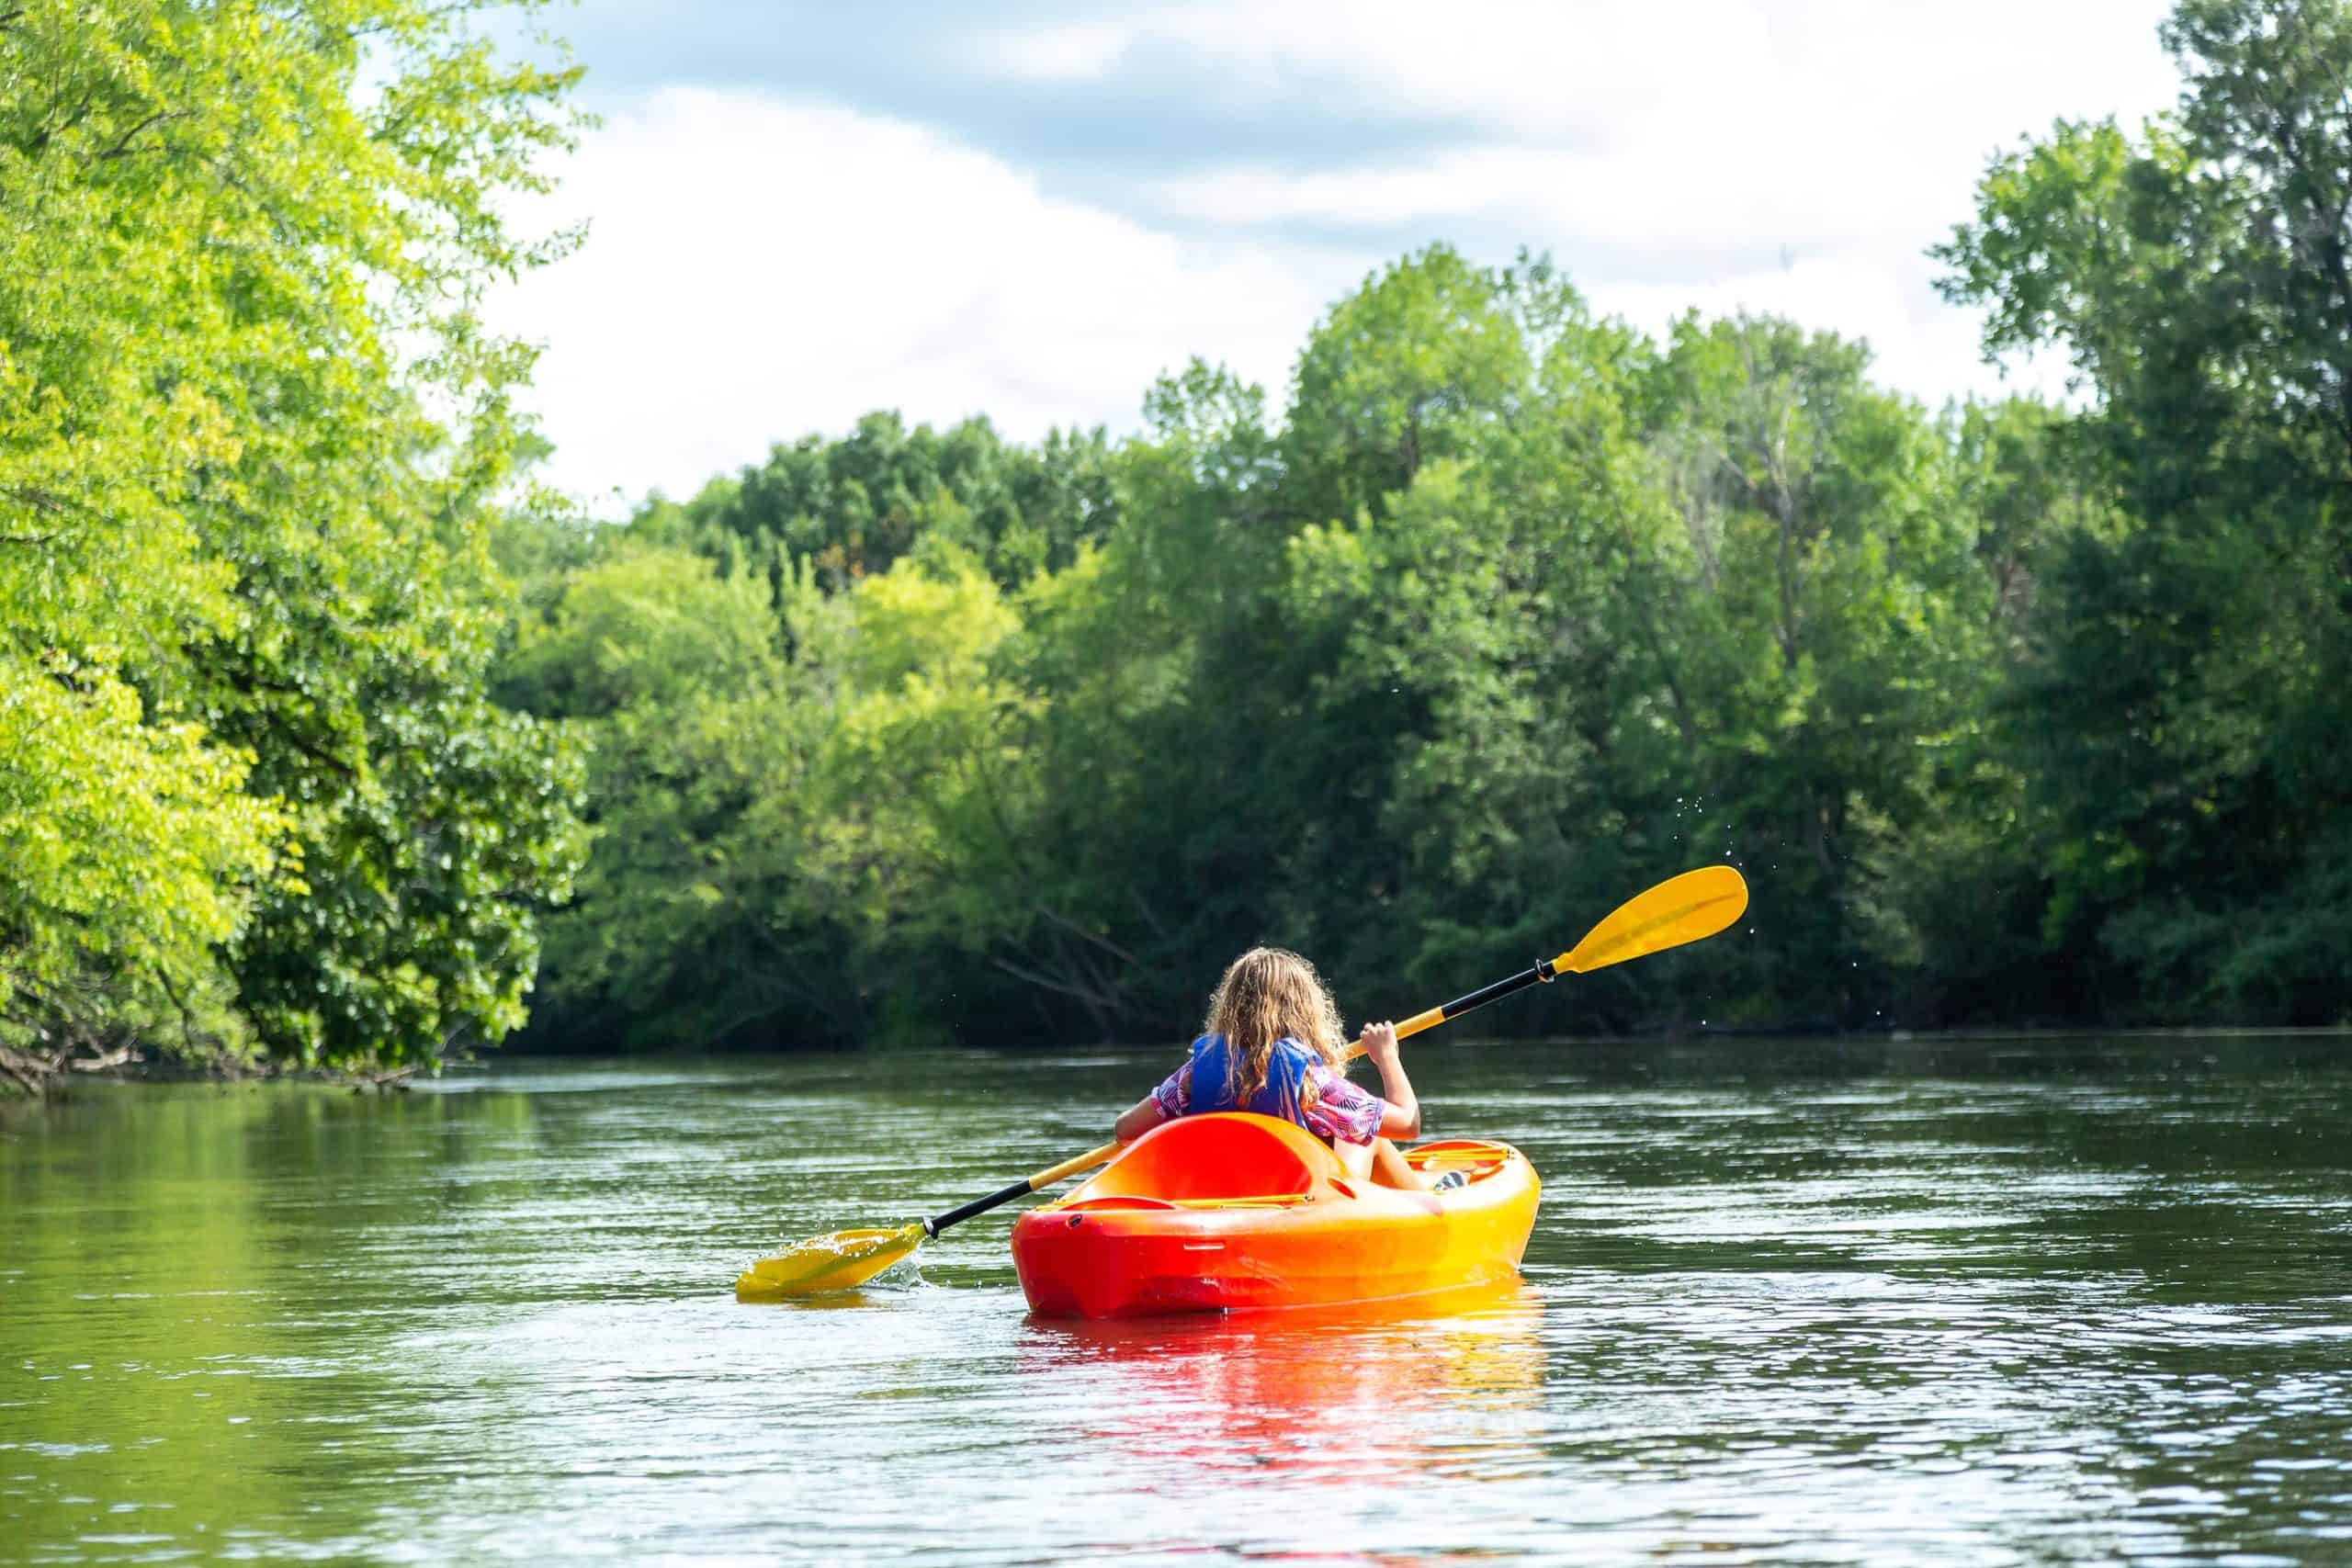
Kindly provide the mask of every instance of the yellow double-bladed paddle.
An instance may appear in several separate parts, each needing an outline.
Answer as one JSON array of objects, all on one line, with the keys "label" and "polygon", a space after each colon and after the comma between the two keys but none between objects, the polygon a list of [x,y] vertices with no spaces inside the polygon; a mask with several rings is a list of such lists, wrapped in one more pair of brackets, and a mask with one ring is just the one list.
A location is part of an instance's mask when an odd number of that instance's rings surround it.
[{"label": "yellow double-bladed paddle", "polygon": [[[1623,904],[1589,931],[1575,948],[1530,970],[1396,1023],[1398,1038],[1412,1035],[1532,985],[1549,982],[1561,974],[1584,973],[1712,936],[1736,921],[1747,907],[1747,888],[1736,869],[1715,864],[1672,877]],[[1110,1160],[1122,1146],[1115,1140],[937,1216],[889,1229],[851,1229],[801,1242],[778,1256],[759,1260],[737,1279],[737,1295],[745,1300],[773,1299],[854,1289],[914,1252],[924,1240],[956,1224]]]}]

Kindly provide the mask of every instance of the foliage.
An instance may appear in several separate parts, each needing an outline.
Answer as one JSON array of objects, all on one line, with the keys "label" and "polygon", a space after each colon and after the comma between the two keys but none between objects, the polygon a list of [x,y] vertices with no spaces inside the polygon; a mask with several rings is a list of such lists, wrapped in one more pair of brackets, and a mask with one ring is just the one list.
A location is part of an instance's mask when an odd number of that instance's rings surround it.
[{"label": "foliage", "polygon": [[[1730,854],[1784,884],[1771,937],[1702,969],[1679,958],[1601,976],[1583,989],[1588,1027],[1811,1015],[1854,1021],[1917,961],[1921,939],[1893,889],[1991,680],[1998,592],[1961,498],[1962,456],[1952,429],[1868,387],[1860,348],[1765,320],[1685,324],[1662,346],[1593,314],[1544,263],[1479,270],[1442,247],[1401,262],[1336,309],[1303,355],[1288,425],[1270,431],[1261,391],[1197,363],[1151,390],[1148,434],[1109,456],[1104,532],[1004,595],[982,559],[946,532],[908,539],[888,570],[842,576],[817,553],[763,573],[737,535],[681,533],[676,513],[644,513],[566,581],[548,630],[525,636],[509,665],[540,712],[601,715],[598,863],[550,948],[557,1005],[540,1037],[612,1038],[606,1008],[635,1015],[628,1038],[887,1037],[1182,1030],[1216,969],[1241,944],[1272,939],[1314,952],[1349,994],[1392,1011],[1552,951],[1645,881]],[[752,643],[752,581],[773,584],[781,660],[750,673],[729,650]],[[599,704],[563,695],[611,683],[616,649],[679,675]],[[628,986],[571,990],[610,959],[635,964]],[[846,538],[863,511],[808,519],[808,537]],[[762,751],[763,773],[704,743],[718,732]],[[700,627],[707,665],[665,651],[682,626]],[[733,998],[728,1006],[672,1016],[653,997]],[[1475,340],[1459,355],[1427,341],[1453,321]],[[698,539],[701,563],[643,541]],[[804,447],[810,472],[847,460]]]},{"label": "foliage", "polygon": [[952,544],[979,558],[1002,587],[1069,564],[1080,542],[1103,531],[1115,505],[1104,433],[1053,433],[1035,450],[1006,445],[984,419],[971,419],[943,433],[921,425],[910,432],[895,412],[866,415],[848,437],[831,443],[813,436],[774,448],[765,462],[711,483],[684,504],[657,499],[639,511],[633,526],[649,538],[724,558],[739,546],[759,558],[806,558],[829,589],[840,589],[888,568],[923,538]]},{"label": "foliage", "polygon": [[[550,569],[575,596],[552,639],[521,645],[543,694],[600,678],[598,647],[666,648],[665,621],[586,637],[609,574],[644,540],[696,552],[664,567],[679,599],[763,581],[782,657],[748,676],[729,649],[756,640],[750,596],[676,620],[708,628],[707,667],[659,654],[685,682],[608,718],[615,758],[708,733],[737,737],[610,784],[610,820],[645,809],[684,846],[704,908],[761,933],[762,953],[677,912],[667,944],[633,922],[656,834],[638,833],[564,926],[649,964],[639,995],[757,994],[718,1014],[783,1038],[1176,1032],[1235,948],[1266,939],[1306,949],[1365,1011],[1404,1010],[1559,948],[1623,896],[1687,865],[1728,857],[1750,872],[1757,913],[1740,938],[1596,976],[1578,987],[1578,1028],[2341,1016],[2345,796],[2326,755],[2346,716],[2340,348],[2324,215],[2343,150],[2318,85],[2285,120],[2257,115],[2346,37],[2324,6],[2285,24],[2258,6],[2188,4],[2168,32],[2192,73],[2187,107],[2137,148],[2110,127],[2072,128],[1994,166],[1981,219],[1947,247],[1955,293],[1990,304],[1989,347],[2064,342],[2100,396],[2088,413],[2018,400],[1929,412],[1871,384],[1867,347],[1770,318],[1685,319],[1657,340],[1600,317],[1543,260],[1484,269],[1442,245],[1401,259],[1335,305],[1304,345],[1279,423],[1261,389],[1197,361],[1150,389],[1142,436],[1085,450],[1086,505],[1057,513],[1052,550],[1008,553],[989,475],[1071,463],[1061,437],[1027,458],[967,425],[944,438],[876,415],[842,442],[804,441],[682,507],[647,508],[590,569]],[[766,749],[764,773],[741,773],[725,745]],[[706,807],[685,821],[664,813],[683,789]],[[1558,1027],[1533,1010],[1495,1027]]]},{"label": "foliage", "polygon": [[2098,397],[2075,434],[2114,510],[2059,525],[2009,712],[2052,873],[2045,931],[2058,955],[2093,979],[2095,1006],[2111,1014],[2335,1021],[2347,1013],[2346,968],[2319,888],[2338,886],[2352,792],[2340,763],[2352,714],[2352,6],[2270,0],[2183,0],[2163,31],[2188,83],[2179,110],[2134,140],[2112,124],[2069,124],[1996,164],[1982,187],[1979,216],[1943,248],[1953,297],[1989,306],[1988,351],[2060,346]]},{"label": "foliage", "polygon": [[482,288],[561,249],[515,239],[496,215],[503,193],[541,186],[535,160],[569,140],[559,105],[571,73],[499,63],[458,7],[396,0],[25,2],[0,21],[0,697],[16,738],[0,754],[0,791],[24,856],[11,860],[0,943],[0,1002],[19,1036],[57,1021],[64,985],[85,1018],[136,1025],[153,995],[222,1000],[180,1043],[256,1042],[280,1058],[356,1064],[429,1060],[455,1038],[494,1038],[516,1022],[535,957],[528,907],[560,895],[575,857],[568,807],[573,765],[542,728],[491,708],[481,694],[501,615],[481,536],[523,437],[509,401],[529,356],[481,328]]}]

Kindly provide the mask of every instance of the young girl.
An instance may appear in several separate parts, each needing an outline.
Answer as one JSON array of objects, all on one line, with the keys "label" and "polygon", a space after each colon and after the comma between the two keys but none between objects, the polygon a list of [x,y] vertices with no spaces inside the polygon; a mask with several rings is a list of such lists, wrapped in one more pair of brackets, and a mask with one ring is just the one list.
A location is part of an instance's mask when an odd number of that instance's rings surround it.
[{"label": "young girl", "polygon": [[1182,1066],[1116,1120],[1115,1136],[1128,1143],[1164,1121],[1187,1114],[1242,1110],[1288,1120],[1328,1140],[1350,1175],[1414,1190],[1427,1185],[1398,1154],[1390,1138],[1415,1139],[1420,1131],[1418,1101],[1402,1066],[1393,1023],[1367,1023],[1360,1038],[1381,1075],[1384,1094],[1376,1097],[1349,1080],[1339,1012],[1316,972],[1305,959],[1285,950],[1256,947],[1233,961],[1213,995],[1202,1030]]}]

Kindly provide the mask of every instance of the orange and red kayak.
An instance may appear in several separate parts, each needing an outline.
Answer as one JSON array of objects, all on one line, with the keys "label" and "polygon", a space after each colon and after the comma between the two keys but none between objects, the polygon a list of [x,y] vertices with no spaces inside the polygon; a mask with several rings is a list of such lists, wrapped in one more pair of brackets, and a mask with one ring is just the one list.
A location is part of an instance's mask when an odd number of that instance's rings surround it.
[{"label": "orange and red kayak", "polygon": [[1350,1179],[1327,1145],[1292,1122],[1245,1113],[1216,1113],[1168,1121],[1137,1140],[1069,1197],[1022,1214],[1011,1242],[1019,1277],[1033,1312],[1046,1317],[1113,1318],[1189,1312],[1317,1306],[1396,1299],[1512,1280],[1532,1232],[1541,1186],[1525,1156],[1503,1144],[1470,1140],[1435,1141],[1406,1151],[1406,1161],[1432,1179],[1457,1170],[1467,1179],[1444,1190],[1409,1191]]}]

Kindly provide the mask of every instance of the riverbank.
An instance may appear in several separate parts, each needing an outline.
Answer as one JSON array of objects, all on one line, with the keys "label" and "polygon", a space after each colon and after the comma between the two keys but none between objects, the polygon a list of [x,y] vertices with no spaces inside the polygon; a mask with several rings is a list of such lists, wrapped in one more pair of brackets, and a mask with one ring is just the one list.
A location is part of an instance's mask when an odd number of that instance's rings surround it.
[{"label": "riverbank", "polygon": [[[220,1057],[199,1061],[149,1048],[118,1047],[102,1055],[32,1058],[0,1045],[0,1109],[56,1098],[77,1085],[101,1082],[168,1083],[306,1082],[363,1093],[400,1093],[454,1070],[534,1069],[639,1064],[658,1070],[685,1064],[780,1065],[821,1057],[887,1061],[926,1057],[937,1052],[903,1048],[858,1049],[819,1043],[792,1049],[712,1052],[685,1048],[618,1055],[608,1052],[491,1049],[451,1055],[437,1071],[414,1066],[379,1072],[351,1072]],[[2341,1042],[2352,1049],[2352,1026],[2193,1026],[2129,1029],[2008,1029],[1836,1031],[1712,1030],[1658,1034],[1567,1034],[1502,1038],[1460,1034],[1450,1041],[1425,1041],[1413,1048],[1416,1060],[1438,1051],[1469,1045],[1536,1053],[1564,1049],[1704,1050],[1713,1046],[1790,1044],[1804,1051],[1877,1045],[1915,1052],[2019,1045],[2059,1055],[2093,1042],[2296,1040]],[[982,1044],[944,1048],[950,1055],[1058,1057],[1073,1051],[1147,1054],[1173,1047],[1169,1042]]]},{"label": "riverbank", "polygon": [[70,1048],[31,1053],[0,1045],[0,1107],[51,1099],[75,1083],[104,1079],[164,1083],[255,1081],[276,1078],[302,1079],[348,1087],[356,1092],[388,1092],[406,1088],[420,1070],[413,1066],[369,1073],[292,1066],[222,1055],[196,1058],[130,1043],[95,1051]]}]

